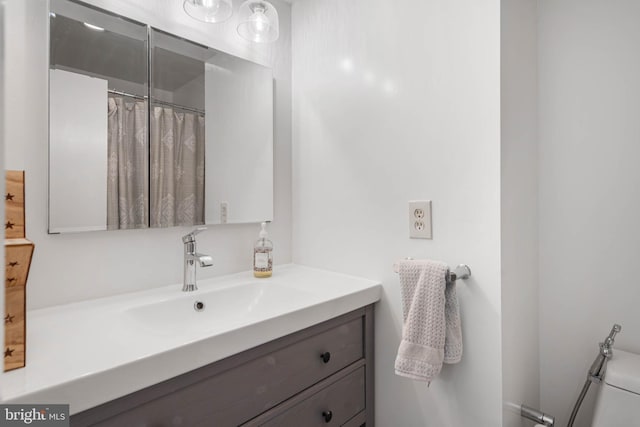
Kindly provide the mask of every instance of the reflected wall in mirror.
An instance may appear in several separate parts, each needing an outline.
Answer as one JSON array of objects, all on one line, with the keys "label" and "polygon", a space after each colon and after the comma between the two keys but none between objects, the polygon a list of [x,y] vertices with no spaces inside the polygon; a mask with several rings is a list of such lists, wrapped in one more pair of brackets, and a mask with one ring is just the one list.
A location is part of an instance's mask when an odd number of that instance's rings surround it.
[{"label": "reflected wall in mirror", "polygon": [[[49,127],[49,232],[58,232],[148,227],[148,178],[147,117],[146,96],[148,91],[147,28],[141,24],[71,2],[52,0],[50,18]],[[116,93],[128,93],[132,96],[123,97]]]},{"label": "reflected wall in mirror", "polygon": [[49,233],[209,224],[259,222],[273,218],[273,94],[272,71],[268,68],[81,3],[68,0],[51,0],[50,41]]}]

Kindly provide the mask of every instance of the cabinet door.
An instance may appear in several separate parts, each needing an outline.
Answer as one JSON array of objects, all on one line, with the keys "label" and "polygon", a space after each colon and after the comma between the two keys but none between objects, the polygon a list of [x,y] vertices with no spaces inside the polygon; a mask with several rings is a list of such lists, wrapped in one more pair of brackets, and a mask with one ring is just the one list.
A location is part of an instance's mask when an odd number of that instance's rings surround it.
[{"label": "cabinet door", "polygon": [[347,425],[351,419],[365,410],[365,368],[361,367],[322,389],[312,396],[307,398],[278,414],[279,408],[273,410],[273,417],[266,413],[261,419],[267,421],[258,421],[250,424],[266,427],[318,427]]},{"label": "cabinet door", "polygon": [[286,345],[252,358],[246,362],[212,376],[198,378],[197,382],[175,389],[168,383],[160,396],[93,425],[101,427],[172,426],[213,426],[217,427],[236,426],[253,418],[363,358],[363,317],[346,319],[331,328],[311,335],[307,332],[298,335],[299,339]]},{"label": "cabinet door", "polygon": [[343,427],[366,427],[366,413],[363,411],[351,419],[346,423],[341,426]]}]

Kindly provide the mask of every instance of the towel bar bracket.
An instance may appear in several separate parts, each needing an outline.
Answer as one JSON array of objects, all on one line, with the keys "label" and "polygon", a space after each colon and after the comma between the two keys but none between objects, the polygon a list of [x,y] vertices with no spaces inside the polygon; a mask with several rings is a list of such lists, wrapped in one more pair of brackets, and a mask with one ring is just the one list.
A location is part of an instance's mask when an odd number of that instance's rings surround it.
[{"label": "towel bar bracket", "polygon": [[460,279],[465,280],[470,278],[471,276],[471,270],[469,266],[465,264],[460,264],[451,272],[450,273],[450,280],[453,281]]}]

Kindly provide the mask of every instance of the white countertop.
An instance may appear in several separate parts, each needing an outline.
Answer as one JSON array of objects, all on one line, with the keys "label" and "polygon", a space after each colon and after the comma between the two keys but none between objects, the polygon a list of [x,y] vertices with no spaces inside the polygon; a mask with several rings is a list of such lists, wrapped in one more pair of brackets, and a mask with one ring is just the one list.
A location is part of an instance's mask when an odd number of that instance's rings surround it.
[{"label": "white countertop", "polygon": [[[1,394],[4,403],[70,404],[71,413],[79,412],[313,325],[378,301],[381,296],[381,284],[374,281],[297,265],[275,266],[273,278],[257,279],[249,272],[198,281],[199,291],[182,293],[180,284],[155,289],[27,312],[27,367],[3,373]],[[240,313],[224,314],[222,305],[215,306],[215,292],[224,291],[236,301],[245,295],[237,289],[251,289],[251,283],[263,291],[247,296],[263,308],[254,310],[250,300]],[[196,313],[192,304],[200,298],[207,301],[208,314]],[[223,313],[214,320],[208,317],[217,312]],[[268,292],[270,283],[279,291]],[[266,305],[259,298],[270,298]]]}]

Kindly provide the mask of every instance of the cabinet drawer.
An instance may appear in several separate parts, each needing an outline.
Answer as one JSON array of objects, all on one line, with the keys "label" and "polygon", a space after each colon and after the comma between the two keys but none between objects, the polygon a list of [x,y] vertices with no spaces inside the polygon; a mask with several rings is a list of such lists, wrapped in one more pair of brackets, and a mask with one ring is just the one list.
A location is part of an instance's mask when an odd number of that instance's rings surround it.
[{"label": "cabinet drawer", "polygon": [[359,317],[347,322],[295,342],[288,346],[272,351],[233,368],[162,396],[96,424],[98,426],[164,426],[167,420],[179,420],[183,426],[236,426],[260,414],[349,365],[363,358],[363,318]]},{"label": "cabinet drawer", "polygon": [[362,367],[323,389],[312,396],[302,401],[274,418],[258,425],[265,427],[311,427],[342,426],[365,409],[365,368]]}]

